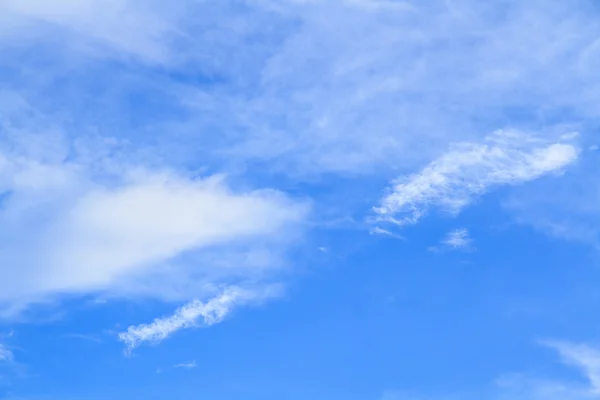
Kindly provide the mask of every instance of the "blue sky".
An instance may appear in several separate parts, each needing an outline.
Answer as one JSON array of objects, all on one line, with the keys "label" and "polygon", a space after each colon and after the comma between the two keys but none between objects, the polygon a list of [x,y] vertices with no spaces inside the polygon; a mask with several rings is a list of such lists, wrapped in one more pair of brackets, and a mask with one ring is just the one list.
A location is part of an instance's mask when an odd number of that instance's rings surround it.
[{"label": "blue sky", "polygon": [[178,0],[3,0],[0,9],[0,400],[200,399],[213,400],[589,400],[600,399],[600,204],[599,161],[600,79],[600,8],[596,1],[436,0]]}]

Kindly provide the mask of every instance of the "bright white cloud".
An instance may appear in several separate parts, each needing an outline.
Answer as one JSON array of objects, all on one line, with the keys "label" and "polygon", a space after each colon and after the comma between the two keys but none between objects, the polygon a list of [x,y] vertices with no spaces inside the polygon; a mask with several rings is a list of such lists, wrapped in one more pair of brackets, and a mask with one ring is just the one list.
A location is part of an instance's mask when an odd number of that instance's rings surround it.
[{"label": "bright white cloud", "polygon": [[[154,171],[107,162],[113,170],[106,171],[101,165],[74,161],[50,161],[5,151],[0,157],[0,189],[3,199],[0,209],[0,235],[6,245],[0,253],[0,305],[6,307],[48,299],[55,295],[96,293],[129,294],[140,292],[150,296],[169,297],[174,291],[184,298],[210,291],[213,285],[254,278],[269,268],[277,267],[277,252],[308,212],[305,204],[297,203],[276,191],[264,190],[237,192],[230,189],[222,177],[194,178],[170,171]],[[189,262],[200,264],[193,266],[175,260],[182,256],[193,257]]]},{"label": "bright white cloud", "polygon": [[559,171],[576,160],[578,156],[578,150],[575,145],[568,143],[547,143],[538,141],[526,135],[511,131],[502,131],[489,136],[483,143],[461,143],[453,145],[450,150],[428,165],[419,172],[399,179],[393,184],[389,194],[385,196],[375,211],[379,219],[400,225],[415,224],[433,208],[439,208],[446,212],[457,213],[477,197],[498,186],[518,184],[536,179],[546,174]]},{"label": "bright white cloud", "polygon": [[264,291],[247,290],[236,287],[229,287],[221,294],[205,302],[195,300],[178,309],[172,316],[155,319],[152,323],[129,327],[127,331],[119,334],[119,339],[125,343],[128,352],[144,343],[156,344],[172,335],[178,330],[201,326],[209,326],[222,322],[234,307],[262,300],[274,294],[270,290]]}]

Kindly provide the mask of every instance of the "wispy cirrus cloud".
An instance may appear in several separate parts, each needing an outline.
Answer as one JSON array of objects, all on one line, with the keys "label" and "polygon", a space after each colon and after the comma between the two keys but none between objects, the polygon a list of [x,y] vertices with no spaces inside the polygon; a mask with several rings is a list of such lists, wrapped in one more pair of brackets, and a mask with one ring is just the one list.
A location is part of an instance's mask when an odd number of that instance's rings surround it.
[{"label": "wispy cirrus cloud", "polygon": [[469,233],[467,229],[461,228],[463,229],[458,229],[450,231],[447,235],[442,241],[442,244],[450,247],[455,249],[468,247],[472,243],[472,239],[470,238]]},{"label": "wispy cirrus cloud", "polygon": [[572,367],[580,374],[583,380],[565,380],[540,377],[527,373],[516,373],[506,374],[500,377],[486,390],[480,390],[471,388],[464,393],[438,394],[434,395],[420,394],[398,390],[389,390],[384,393],[380,400],[478,400],[483,398],[497,400],[595,400],[600,399],[600,349],[592,345],[565,341],[544,341],[543,345],[553,350],[560,356],[560,360],[564,365]]},{"label": "wispy cirrus cloud", "polygon": [[14,359],[13,352],[4,345],[0,343],[0,362],[12,362]]},{"label": "wispy cirrus cloud", "polygon": [[229,287],[217,296],[206,301],[195,300],[181,307],[171,316],[156,319],[151,323],[128,327],[127,331],[119,334],[119,338],[126,346],[126,352],[130,353],[134,349],[145,343],[156,344],[167,338],[179,330],[197,327],[207,327],[222,322],[235,307],[254,303],[262,301],[278,293],[271,288],[249,290],[237,287]]},{"label": "wispy cirrus cloud", "polygon": [[[532,183],[513,192],[503,203],[504,207],[514,215],[514,220],[521,224],[532,227],[536,230],[554,237],[587,244],[600,249],[600,187],[596,176],[590,171],[597,171],[600,167],[597,156],[592,149],[582,154],[582,158],[577,168],[570,171],[568,179],[564,179]],[[553,193],[549,197],[546,193]]]},{"label": "wispy cirrus cloud", "polygon": [[376,235],[388,237],[401,240],[405,238],[387,229],[382,228],[378,226],[376,226],[370,230],[370,234],[372,235]]},{"label": "wispy cirrus cloud", "polygon": [[465,228],[460,228],[449,231],[444,238],[440,241],[439,245],[433,246],[429,248],[430,251],[437,252],[445,250],[461,250],[465,251],[474,250],[474,247],[472,246],[473,240],[470,236],[469,231]]},{"label": "wispy cirrus cloud", "polygon": [[513,185],[537,179],[547,174],[560,171],[577,159],[579,151],[575,145],[567,142],[548,143],[518,132],[510,131],[499,131],[488,137],[481,143],[460,143],[452,146],[449,151],[429,164],[419,172],[399,179],[393,183],[389,193],[381,201],[381,205],[374,210],[378,220],[400,225],[408,225],[416,223],[434,208],[450,214],[456,214],[478,197],[496,187],[507,185]]},{"label": "wispy cirrus cloud", "polygon": [[173,25],[177,20],[177,8],[172,6],[166,7],[159,2],[142,2],[134,0],[116,0],[112,1],[84,0],[80,1],[58,0],[51,3],[41,0],[5,0],[0,5],[0,20],[2,24],[0,31],[0,39],[36,41],[52,43],[53,39],[65,36],[75,40],[61,46],[70,46],[74,50],[83,52],[92,57],[115,57],[130,56],[146,62],[166,63],[171,55],[169,47],[169,38],[177,34]]},{"label": "wispy cirrus cloud", "polygon": [[596,347],[587,344],[575,343],[564,341],[545,341],[543,344],[556,351],[560,356],[563,362],[568,365],[578,369],[588,382],[589,386],[588,391],[590,394],[600,398],[600,349]]},{"label": "wispy cirrus cloud", "polygon": [[[72,119],[80,126],[118,129],[135,143],[156,144],[154,150],[175,162],[200,158],[220,164],[252,165],[298,176],[335,172],[345,174],[390,173],[393,167],[406,172],[440,154],[452,142],[481,140],[487,132],[510,127],[542,133],[562,125],[574,125],[588,137],[588,123],[598,116],[596,107],[600,85],[593,77],[600,64],[596,39],[600,31],[591,1],[583,1],[576,7],[536,0],[525,3],[517,1],[478,3],[470,0],[418,2],[374,1],[250,1],[233,0],[214,3],[184,1],[178,4],[116,0],[107,5],[97,0],[77,2],[62,0],[51,8],[39,0],[4,2],[7,12],[24,16],[30,36],[17,35],[0,43],[16,54],[3,63],[22,58],[4,76],[13,77],[12,84],[58,116],[79,111]],[[44,70],[44,78],[35,79],[37,68],[24,76],[18,72],[37,62],[18,55],[35,46],[49,46],[48,52],[65,52],[64,44],[91,37],[101,38],[71,50],[86,61],[57,60]],[[112,60],[137,53],[146,62],[117,64],[86,58],[91,48]],[[132,108],[128,99],[131,94],[152,94],[151,108],[159,113],[140,114],[141,108]],[[144,128],[131,130],[121,112],[126,109]],[[99,120],[89,110],[101,106],[107,118]],[[322,15],[330,15],[338,21],[334,29]],[[46,29],[48,24],[61,27],[61,34]],[[535,32],[521,33],[529,26],[538,26]],[[91,75],[103,88],[90,85]],[[61,90],[47,81],[60,80]],[[51,103],[43,98],[61,99]],[[65,69],[74,72],[65,78]],[[65,36],[74,41],[57,40]]]},{"label": "wispy cirrus cloud", "polygon": [[197,367],[197,364],[195,360],[192,361],[178,364],[173,367],[175,368],[192,369]]}]

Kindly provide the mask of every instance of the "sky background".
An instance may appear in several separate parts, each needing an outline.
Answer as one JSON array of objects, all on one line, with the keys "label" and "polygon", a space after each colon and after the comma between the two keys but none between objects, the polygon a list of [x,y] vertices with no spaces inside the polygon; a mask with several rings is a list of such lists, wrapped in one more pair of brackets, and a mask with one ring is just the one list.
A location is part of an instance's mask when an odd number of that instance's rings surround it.
[{"label": "sky background", "polygon": [[600,5],[594,0],[551,1],[397,0],[0,0],[0,400],[206,399],[211,400],[600,400],[600,137]]}]

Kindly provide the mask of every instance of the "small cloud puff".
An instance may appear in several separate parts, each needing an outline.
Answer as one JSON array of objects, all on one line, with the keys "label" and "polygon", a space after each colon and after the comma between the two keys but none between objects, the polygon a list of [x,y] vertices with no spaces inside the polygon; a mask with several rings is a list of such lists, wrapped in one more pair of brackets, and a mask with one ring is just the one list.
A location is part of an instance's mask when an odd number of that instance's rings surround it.
[{"label": "small cloud puff", "polygon": [[468,230],[463,228],[464,229],[457,229],[452,231],[448,233],[446,237],[441,243],[445,245],[454,249],[470,247],[472,240],[469,236]]},{"label": "small cloud puff", "polygon": [[467,229],[462,228],[453,230],[447,233],[438,246],[434,246],[429,248],[430,251],[437,252],[445,250],[461,250],[465,251],[470,250],[475,250],[472,246],[472,240]]}]

